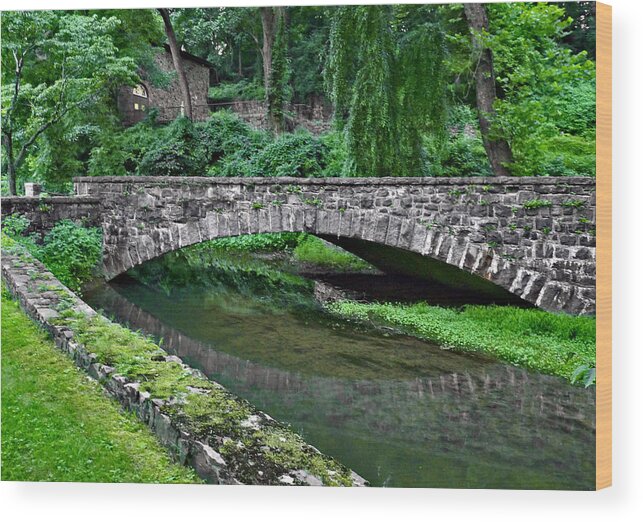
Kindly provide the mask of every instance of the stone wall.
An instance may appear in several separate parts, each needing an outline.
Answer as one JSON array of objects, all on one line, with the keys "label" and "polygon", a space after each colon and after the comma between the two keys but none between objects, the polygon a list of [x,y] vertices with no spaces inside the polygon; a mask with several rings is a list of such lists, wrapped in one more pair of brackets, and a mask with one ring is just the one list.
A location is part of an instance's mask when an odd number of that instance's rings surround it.
[{"label": "stone wall", "polygon": [[595,314],[595,281],[596,261],[595,238],[595,180],[590,178],[292,178],[213,178],[106,177],[102,178],[76,178],[77,194],[101,198],[103,210],[106,274],[111,277],[172,250],[218,237],[267,232],[305,231],[327,239],[343,238],[342,246],[350,250],[350,240],[373,242],[416,253],[453,266],[491,282],[546,310],[583,314]]},{"label": "stone wall", "polygon": [[[118,107],[123,121],[127,126],[143,120],[151,108],[159,109],[158,121],[163,122],[172,121],[181,114],[182,96],[177,77],[174,71],[174,67],[170,52],[159,52],[155,58],[157,64],[162,71],[173,74],[172,80],[166,88],[156,87],[149,81],[142,81],[147,91],[147,99],[133,94],[133,86],[121,86],[118,91]],[[210,111],[207,105],[207,100],[209,85],[209,68],[184,57],[183,64],[188,81],[193,108],[193,116],[195,120],[204,120],[209,117]],[[140,110],[141,105],[145,105],[145,110]],[[138,111],[134,106],[135,103],[139,105]]]},{"label": "stone wall", "polygon": [[[332,108],[316,100],[313,104],[293,104],[288,106],[286,110],[288,114],[286,121],[288,130],[293,131],[299,128],[307,130],[313,134],[318,135],[328,131],[332,128],[332,121],[333,117]],[[210,106],[213,111],[226,109],[235,113],[243,120],[256,129],[270,130],[267,118],[267,104],[262,101],[234,101],[232,102],[214,103]]]},{"label": "stone wall", "polygon": [[91,197],[79,197],[72,196],[68,197],[3,197],[1,202],[2,208],[2,220],[11,215],[23,215],[31,222],[26,233],[36,233],[41,236],[50,230],[58,221],[67,219],[90,226],[102,226],[102,221],[100,213],[101,209],[99,198]]}]

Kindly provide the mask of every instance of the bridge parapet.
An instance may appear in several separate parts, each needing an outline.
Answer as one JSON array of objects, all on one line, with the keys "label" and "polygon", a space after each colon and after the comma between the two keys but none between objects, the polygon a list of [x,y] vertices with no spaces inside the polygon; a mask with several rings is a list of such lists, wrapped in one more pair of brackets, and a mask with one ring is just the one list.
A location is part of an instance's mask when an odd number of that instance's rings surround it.
[{"label": "bridge parapet", "polygon": [[101,211],[101,202],[99,198],[88,196],[64,196],[42,197],[33,196],[29,197],[3,197],[1,202],[2,206],[2,220],[11,215],[20,215],[26,217],[29,221],[29,226],[25,232],[28,234],[35,233],[41,236],[53,228],[56,223],[65,219],[86,224],[88,226],[102,226]]},{"label": "bridge parapet", "polygon": [[327,238],[373,242],[416,253],[451,265],[492,282],[544,309],[579,314],[593,314],[595,310],[595,180],[591,178],[285,178],[86,177],[75,179],[77,194],[100,199],[105,241],[105,269],[108,277],[113,277],[141,263],[179,248],[219,237],[268,232],[303,231]]}]

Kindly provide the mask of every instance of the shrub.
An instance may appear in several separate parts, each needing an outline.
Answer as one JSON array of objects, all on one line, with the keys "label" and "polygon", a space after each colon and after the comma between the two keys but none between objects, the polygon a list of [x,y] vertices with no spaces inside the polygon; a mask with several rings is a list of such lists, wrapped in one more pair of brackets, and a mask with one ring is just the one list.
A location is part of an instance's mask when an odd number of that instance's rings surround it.
[{"label": "shrub", "polygon": [[304,239],[307,234],[294,232],[285,232],[283,233],[270,233],[246,235],[216,239],[204,244],[204,248],[209,249],[209,248],[220,249],[233,252],[255,252],[268,251],[272,252],[294,250]]},{"label": "shrub", "polygon": [[317,177],[323,174],[326,152],[326,146],[318,139],[306,132],[298,132],[293,134],[284,134],[280,136],[273,142],[269,144],[262,150],[257,159],[258,169],[265,176]]},{"label": "shrub", "polygon": [[164,128],[156,125],[156,117],[157,111],[151,110],[146,120],[119,132],[104,132],[100,134],[100,144],[91,150],[88,166],[88,175],[93,176],[116,175],[139,175],[138,168],[141,160],[145,155],[164,134]]},{"label": "shrub", "polygon": [[206,152],[193,123],[188,118],[180,117],[166,127],[149,149],[142,157],[137,171],[142,175],[163,176],[195,176],[204,175],[207,163]]},{"label": "shrub", "polygon": [[595,140],[593,135],[577,136],[566,134],[562,134],[548,138],[541,138],[535,137],[527,142],[525,146],[515,151],[516,162],[511,169],[513,173],[520,176],[596,176]]},{"label": "shrub", "polygon": [[100,228],[87,228],[68,220],[59,221],[44,237],[42,244],[37,244],[34,235],[26,236],[24,234],[29,224],[28,220],[22,216],[9,216],[3,221],[3,246],[11,246],[4,240],[5,236],[18,243],[39,260],[65,285],[73,291],[79,291],[83,284],[95,277],[102,255],[102,232]]},{"label": "shrub", "polygon": [[265,100],[265,91],[263,86],[259,81],[242,79],[234,83],[221,83],[209,89],[208,97],[216,102],[221,102],[239,100]]}]

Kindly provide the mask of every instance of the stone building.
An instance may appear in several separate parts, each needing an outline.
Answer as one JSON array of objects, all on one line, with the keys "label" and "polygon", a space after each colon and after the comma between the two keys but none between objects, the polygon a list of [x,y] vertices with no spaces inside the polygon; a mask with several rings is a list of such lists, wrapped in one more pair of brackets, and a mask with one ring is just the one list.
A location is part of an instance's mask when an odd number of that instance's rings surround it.
[{"label": "stone building", "polygon": [[[170,84],[167,88],[156,87],[146,79],[136,86],[121,86],[118,90],[117,102],[123,125],[132,125],[144,119],[147,113],[153,108],[158,110],[158,122],[168,122],[173,120],[182,113],[183,107],[182,97],[178,79],[175,73]],[[210,112],[207,103],[208,90],[210,85],[210,73],[213,67],[206,61],[182,50],[181,55],[190,90],[194,120],[204,120],[208,118]],[[164,50],[156,55],[155,59],[160,69],[165,72],[174,73],[174,68],[169,46],[165,45]]]}]

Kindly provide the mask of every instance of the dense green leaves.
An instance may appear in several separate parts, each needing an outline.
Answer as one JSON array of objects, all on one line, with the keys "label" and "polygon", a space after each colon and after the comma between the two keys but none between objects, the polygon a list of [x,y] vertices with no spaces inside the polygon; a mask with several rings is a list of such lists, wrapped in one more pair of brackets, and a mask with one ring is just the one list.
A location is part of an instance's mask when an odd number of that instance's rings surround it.
[{"label": "dense green leaves", "polygon": [[348,155],[345,170],[348,175],[405,176],[422,175],[424,166],[422,160],[422,135],[428,132],[443,134],[445,82],[443,34],[438,26],[429,22],[401,31],[391,6],[341,7],[335,14],[330,36],[330,49],[326,72],[329,91],[339,115],[347,114],[345,127]]},{"label": "dense green leaves", "polygon": [[102,230],[98,228],[87,228],[68,220],[63,220],[57,223],[44,237],[43,242],[37,242],[35,237],[24,235],[30,222],[23,216],[8,216],[3,223],[3,233],[11,241],[19,243],[44,264],[61,282],[74,291],[79,291],[83,284],[89,281],[96,276],[102,256]]},{"label": "dense green leaves", "polygon": [[[45,11],[2,13],[2,45],[3,191],[11,178],[44,182],[48,191],[70,191],[73,175],[230,175],[461,176],[490,174],[474,112],[476,59],[461,4],[376,6],[288,7],[277,21],[272,51],[272,86],[267,94],[263,86],[261,17],[259,8],[173,9],[172,18],[180,45],[213,63],[215,82],[209,93],[214,101],[269,99],[271,111],[280,122],[289,120],[288,103],[329,102],[334,105],[337,129],[321,137],[288,133],[276,140],[223,112],[195,126],[179,120],[167,126],[156,125],[153,112],[148,121],[125,130],[120,124],[114,96],[116,86],[137,81],[140,74],[157,86],[167,85],[172,75],[160,72],[153,59],[165,37],[160,19],[153,10]],[[489,28],[481,37],[493,52],[498,97],[495,133],[507,139],[514,153],[512,175],[595,175],[595,65],[593,61],[594,13],[591,3],[582,2],[576,6],[548,3],[503,3],[488,6]]]},{"label": "dense green leaves", "polygon": [[[561,43],[573,19],[565,17],[564,8],[553,4],[531,4],[511,3],[490,6],[490,33],[487,40],[494,53],[497,79],[505,97],[497,103],[500,126],[507,131],[516,159],[514,173],[520,175],[594,175],[594,167],[586,164],[595,162],[594,146],[596,117],[595,110],[595,64],[589,60],[585,51],[576,54]],[[567,145],[574,142],[578,151],[579,141],[584,141],[583,154],[588,161],[580,165]],[[562,138],[562,148],[556,138]]]}]

